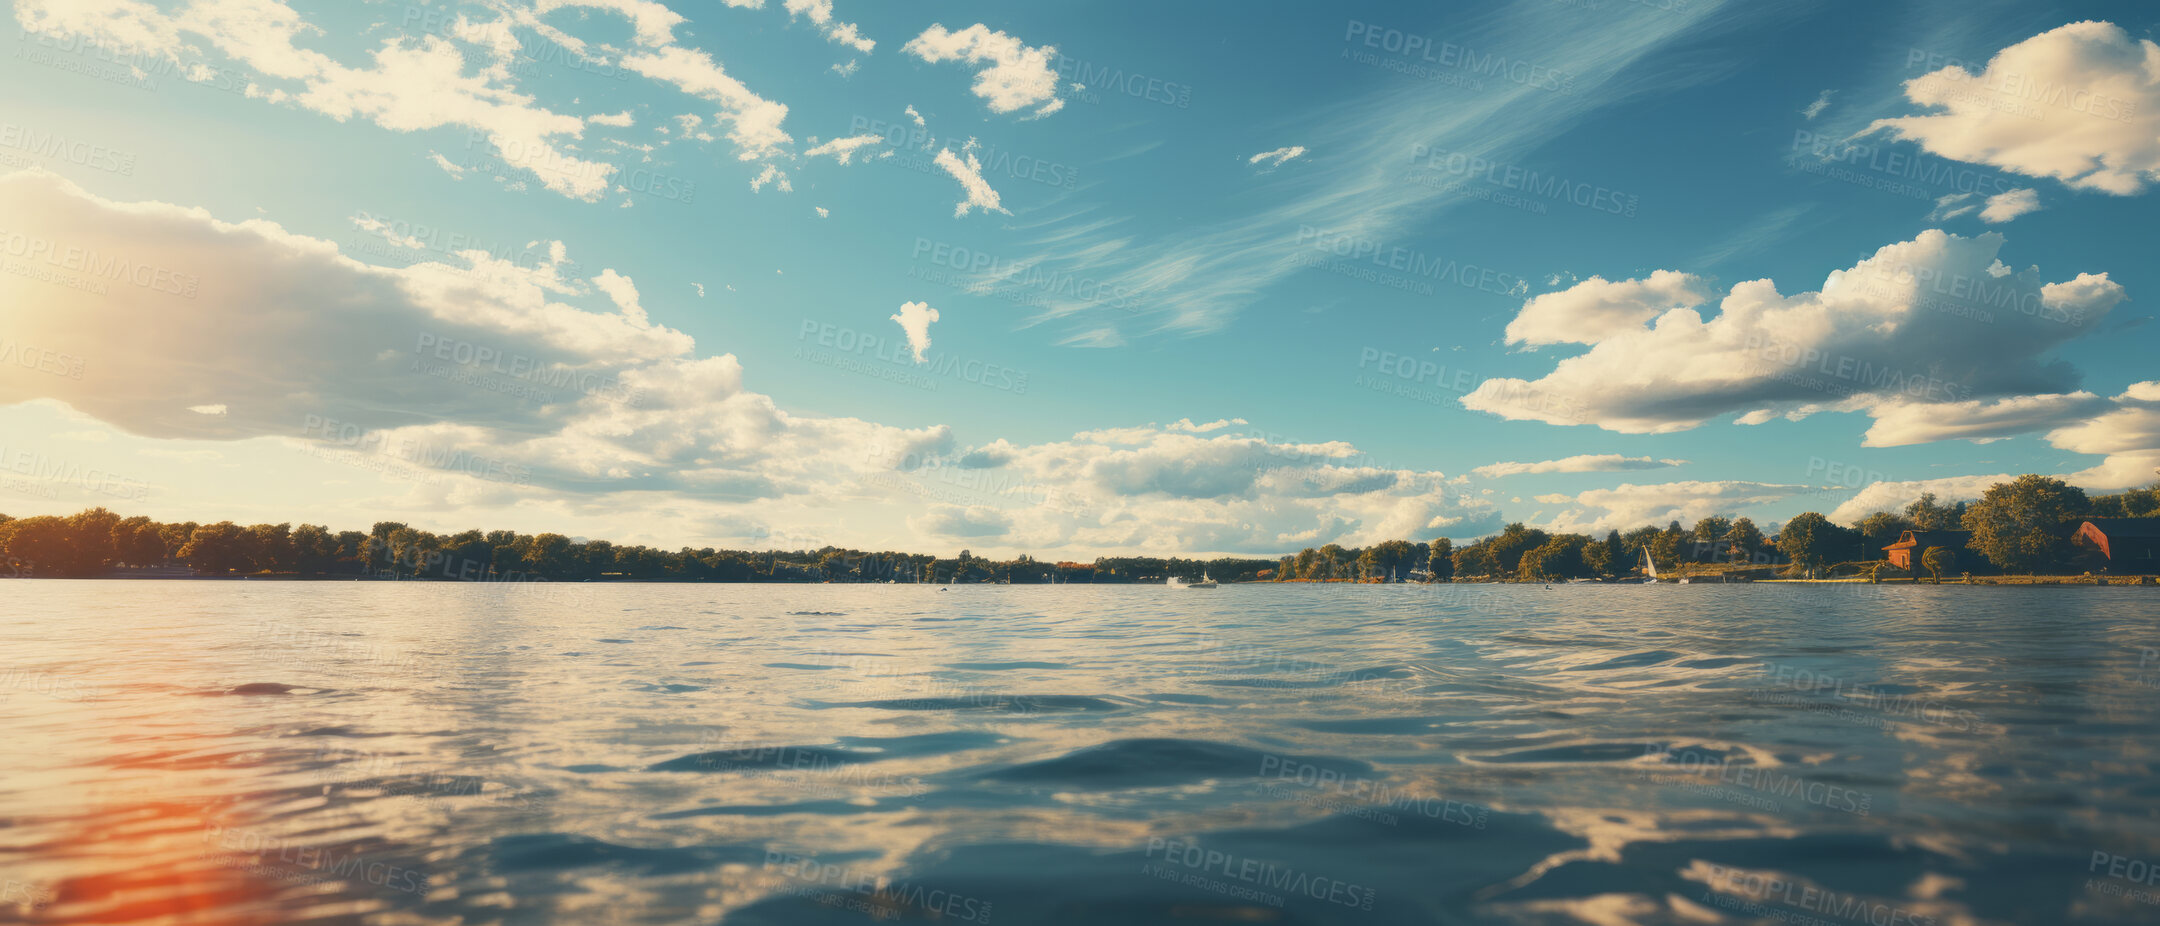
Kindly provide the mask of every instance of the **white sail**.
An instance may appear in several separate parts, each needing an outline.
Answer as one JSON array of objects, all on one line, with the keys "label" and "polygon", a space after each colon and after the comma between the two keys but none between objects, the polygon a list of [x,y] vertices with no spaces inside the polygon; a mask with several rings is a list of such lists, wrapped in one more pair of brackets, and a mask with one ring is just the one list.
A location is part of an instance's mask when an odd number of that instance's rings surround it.
[{"label": "white sail", "polygon": [[1643,557],[1642,570],[1647,577],[1654,579],[1658,577],[1657,569],[1651,553],[1646,546],[1642,549]]}]

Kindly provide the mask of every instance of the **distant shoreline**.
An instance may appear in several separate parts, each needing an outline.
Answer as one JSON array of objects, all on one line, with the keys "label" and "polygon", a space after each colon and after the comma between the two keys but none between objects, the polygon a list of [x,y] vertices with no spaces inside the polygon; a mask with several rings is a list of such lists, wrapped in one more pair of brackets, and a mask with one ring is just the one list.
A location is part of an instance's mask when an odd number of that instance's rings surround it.
[{"label": "distant shoreline", "polygon": [[[609,578],[572,580],[526,579],[459,579],[454,577],[294,575],[191,575],[122,573],[91,576],[25,576],[1,577],[20,580],[97,581],[207,581],[423,583],[456,585],[563,586],[626,584],[699,585],[779,585],[802,586],[826,585],[970,587],[1011,585],[1031,586],[1094,585],[1098,586],[1171,588],[1167,583],[1155,581],[1075,582],[1071,583],[923,582],[832,581],[805,579],[767,579],[736,581],[688,578]],[[2074,575],[2056,576],[1999,575],[1944,579],[1940,584],[1926,579],[1903,578],[1874,581],[1859,577],[1754,579],[1728,582],[1696,581],[1685,584],[1722,586],[1781,585],[1986,586],[2009,587],[2136,587],[2160,589],[2160,576],[2146,575],[2111,576]],[[1459,585],[1602,586],[1683,585],[1670,579],[1648,584],[1635,577],[1589,582],[1510,579],[1455,579],[1447,582],[1401,582],[1385,583],[1355,580],[1225,581],[1221,585],[1245,586],[1384,585],[1434,588]]]}]

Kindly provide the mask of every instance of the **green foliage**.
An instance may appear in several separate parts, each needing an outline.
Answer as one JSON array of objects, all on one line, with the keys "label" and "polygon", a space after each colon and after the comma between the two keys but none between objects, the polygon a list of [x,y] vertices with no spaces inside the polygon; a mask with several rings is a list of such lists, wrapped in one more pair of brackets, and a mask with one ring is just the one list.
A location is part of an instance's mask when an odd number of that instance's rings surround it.
[{"label": "green foliage", "polygon": [[1733,522],[1723,538],[1729,546],[1729,554],[1731,559],[1737,562],[1748,558],[1756,553],[1766,550],[1768,545],[1763,534],[1750,518],[1740,517]]},{"label": "green foliage", "polygon": [[1942,574],[1954,565],[1956,558],[1954,551],[1940,546],[1929,546],[1922,555],[1921,564],[1929,573],[1935,584],[1940,584]]},{"label": "green foliage", "polygon": [[1522,554],[1519,561],[1517,575],[1522,579],[1547,580],[1587,577],[1592,574],[1584,559],[1583,548],[1591,542],[1587,536],[1569,534],[1550,538],[1544,543]]},{"label": "green foliage", "polygon": [[2068,536],[2090,506],[2084,492],[2057,479],[2029,473],[2009,483],[1993,485],[1964,514],[1963,527],[1972,532],[1971,546],[2000,568],[2014,572],[2034,572],[2064,564],[2069,554]]},{"label": "green foliage", "polygon": [[1455,575],[1454,548],[1451,538],[1441,537],[1433,540],[1429,543],[1427,568],[1430,574],[1430,580],[1434,582],[1444,582],[1451,581]]},{"label": "green foliage", "polygon": [[1935,493],[1926,493],[1905,508],[1905,515],[1915,530],[1952,530],[1959,529],[1968,506],[1963,500],[1953,505],[1938,504]]},{"label": "green foliage", "polygon": [[[1854,528],[1863,538],[1863,543],[1870,552],[1879,552],[1881,548],[1897,541],[1904,531],[1917,529],[1910,517],[1878,510],[1855,523]],[[1932,496],[1924,496],[1932,504]]]},{"label": "green foliage", "polygon": [[1777,547],[1797,568],[1812,574],[1820,570],[1824,563],[1839,552],[1850,548],[1852,544],[1846,532],[1819,513],[1810,511],[1796,516],[1785,524],[1778,536]]}]

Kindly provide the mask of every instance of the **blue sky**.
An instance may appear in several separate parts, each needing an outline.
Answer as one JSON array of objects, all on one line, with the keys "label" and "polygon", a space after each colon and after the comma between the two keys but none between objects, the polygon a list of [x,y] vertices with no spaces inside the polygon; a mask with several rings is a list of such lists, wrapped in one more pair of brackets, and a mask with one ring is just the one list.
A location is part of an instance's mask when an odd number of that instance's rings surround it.
[{"label": "blue sky", "polygon": [[1809,508],[1854,516],[1930,491],[1965,497],[2008,473],[2055,473],[2097,490],[2151,481],[2160,446],[2150,310],[2151,182],[2160,179],[2160,56],[2150,11],[2131,4],[1726,5],[1690,0],[1462,4],[1062,5],[574,0],[347,4],[16,0],[14,46],[0,61],[0,353],[0,510],[20,516],[100,505],[167,518],[514,527],[671,546],[953,548],[1077,557],[1112,551],[1277,553],[1316,543],[1479,535],[1510,519],[1578,531],[1743,513],[1768,524]]}]

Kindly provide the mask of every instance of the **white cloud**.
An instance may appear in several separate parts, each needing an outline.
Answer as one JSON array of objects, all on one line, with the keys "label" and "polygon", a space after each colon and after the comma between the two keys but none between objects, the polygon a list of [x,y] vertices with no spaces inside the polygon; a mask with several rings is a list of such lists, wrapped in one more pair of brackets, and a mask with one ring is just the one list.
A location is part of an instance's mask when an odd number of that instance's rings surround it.
[{"label": "white cloud", "polygon": [[1206,433],[1224,429],[1233,425],[1243,425],[1248,424],[1247,419],[1239,418],[1218,419],[1214,421],[1196,424],[1188,418],[1182,418],[1166,426],[1165,430],[1176,432],[1197,433]]},{"label": "white cloud", "polygon": [[1479,467],[1472,471],[1474,475],[1490,478],[1527,474],[1635,471],[1679,466],[1689,461],[1677,459],[1659,459],[1647,456],[1631,457],[1610,453],[1578,455],[1554,460],[1534,462],[1500,462]]},{"label": "white cloud", "polygon": [[1935,494],[1941,504],[1975,500],[1990,486],[2015,479],[2013,474],[1996,474],[1944,477],[1924,480],[1878,481],[1861,488],[1855,495],[1838,506],[1826,515],[1834,522],[1849,525],[1877,511],[1902,512],[1904,508],[1924,494]]},{"label": "white cloud", "polygon": [[955,218],[966,216],[971,208],[979,208],[986,212],[1010,213],[1001,207],[999,194],[982,176],[980,162],[971,151],[966,153],[964,161],[947,149],[940,149],[933,162],[961,184],[967,198],[955,205]]},{"label": "white cloud", "polygon": [[1054,46],[1028,47],[1019,39],[979,23],[956,32],[935,23],[901,49],[933,64],[951,60],[988,65],[980,70],[971,90],[987,102],[992,112],[1007,113],[1034,106],[1036,115],[1047,115],[1060,109],[1064,102],[1056,96],[1058,80],[1053,64],[1057,52]]},{"label": "white cloud", "polygon": [[[374,447],[441,448],[450,454],[403,462],[452,474],[500,464],[530,472],[529,485],[489,487],[545,499],[662,491],[712,505],[804,495],[876,470],[871,446],[943,453],[952,443],[946,428],[898,429],[853,419],[793,416],[742,385],[741,366],[732,355],[696,357],[689,336],[649,322],[630,279],[605,269],[590,284],[558,274],[559,262],[524,268],[478,251],[390,270],[353,261],[329,241],[296,235],[262,219],[225,224],[198,210],[157,203],[116,203],[92,197],[50,173],[0,174],[0,209],[15,231],[157,269],[149,286],[112,279],[103,295],[19,275],[0,275],[0,330],[51,349],[100,359],[81,380],[0,366],[0,405],[54,399],[134,436],[219,440],[272,439],[344,454]],[[326,421],[371,438],[365,445],[324,440]],[[336,312],[294,312],[324,291],[340,294]]]},{"label": "white cloud", "polygon": [[1624,327],[1586,338],[1590,351],[1558,361],[1551,373],[1533,381],[1495,377],[1462,399],[1464,406],[1509,418],[1561,424],[1589,423],[1628,434],[1688,430],[1717,415],[1739,412],[1745,424],[1830,410],[1864,410],[1902,401],[1945,402],[2070,391],[2079,376],[2074,368],[2049,356],[2056,347],[2096,328],[2126,293],[2104,274],[2082,274],[2067,282],[2044,283],[2036,268],[2004,277],[1988,272],[2005,240],[1994,232],[1967,239],[1932,229],[1910,241],[1886,246],[1852,268],[1831,273],[1820,291],[1781,296],[1769,279],[1732,286],[1708,321],[1692,308],[1672,308],[1643,326]]},{"label": "white cloud", "polygon": [[517,90],[503,67],[468,76],[463,53],[455,43],[438,35],[387,38],[373,53],[372,67],[354,68],[294,43],[303,35],[317,30],[281,0],[200,0],[170,14],[142,2],[115,0],[86,5],[68,0],[24,0],[16,9],[18,23],[29,32],[86,39],[97,43],[175,59],[189,49],[184,35],[198,35],[268,82],[250,84],[247,95],[318,112],[342,121],[358,115],[392,131],[409,132],[456,126],[481,132],[506,166],[534,173],[551,191],[590,202],[606,192],[614,166],[565,154],[560,139],[581,137],[585,121],[535,105],[534,98]]},{"label": "white cloud", "polygon": [[939,320],[939,311],[924,302],[904,302],[900,312],[889,317],[902,327],[915,360],[918,364],[925,360],[925,352],[931,344],[929,325]]},{"label": "white cloud", "polygon": [[683,22],[684,18],[657,0],[536,0],[533,11],[538,14],[545,14],[561,8],[585,8],[611,11],[622,15],[632,22],[637,40],[641,45],[658,46],[671,44],[673,40],[673,28]]},{"label": "white cloud", "polygon": [[634,116],[630,110],[625,110],[619,113],[610,115],[606,114],[590,116],[586,119],[587,123],[616,127],[631,127],[634,123]]},{"label": "white cloud", "polygon": [[1835,90],[1823,90],[1818,97],[1800,112],[1808,120],[1812,121],[1828,108],[1831,98],[1834,94]]},{"label": "white cloud", "polygon": [[1864,439],[1863,446],[1888,447],[1957,439],[1983,443],[2057,426],[2091,415],[2107,405],[2107,401],[2089,392],[2012,396],[1995,400],[1972,400],[1960,402],[1920,402],[1896,401],[1880,404],[1869,411],[1874,420]]},{"label": "white cloud", "polygon": [[904,111],[906,115],[910,117],[918,127],[923,127],[927,124],[924,118],[911,104],[906,106]]},{"label": "white cloud", "polygon": [[859,62],[855,59],[851,59],[844,63],[836,63],[828,69],[844,78],[851,77],[860,70]]},{"label": "white cloud", "polygon": [[961,506],[941,504],[933,506],[923,514],[909,519],[909,526],[920,533],[943,538],[972,539],[1000,538],[1012,531],[1013,519],[1009,514],[997,508],[986,506]]},{"label": "white cloud", "polygon": [[1992,224],[2006,223],[2022,215],[2037,211],[2041,208],[2037,191],[2029,188],[2010,190],[1987,198],[1985,208],[1978,213],[1982,221]]},{"label": "white cloud", "polygon": [[1624,331],[1639,328],[1644,322],[1672,310],[1700,305],[1709,297],[1700,278],[1691,274],[1659,270],[1646,279],[1612,282],[1595,275],[1561,291],[1547,293],[1528,300],[1505,331],[1509,344],[1543,345],[1561,343],[1592,344]]},{"label": "white cloud", "polygon": [[1260,164],[1265,160],[1270,168],[1277,167],[1290,160],[1300,157],[1306,153],[1307,149],[1303,146],[1288,146],[1252,155],[1247,162],[1251,164]]},{"label": "white cloud", "polygon": [[2087,21],[2065,25],[2004,48],[1977,74],[1955,64],[1906,82],[1905,94],[1912,102],[1937,110],[1927,114],[1879,120],[1870,126],[1919,143],[1926,150],[1955,160],[1988,165],[2030,176],[2055,178],[2073,187],[2130,196],[2160,174],[2160,44],[2133,37],[2112,23]]},{"label": "white cloud", "polygon": [[430,151],[430,160],[455,179],[463,179],[466,168],[455,163],[439,153]]},{"label": "white cloud", "polygon": [[1652,485],[1624,484],[1613,488],[1588,490],[1572,497],[1573,506],[1548,521],[1549,530],[1599,535],[1610,530],[1626,530],[1647,525],[1662,526],[1677,519],[1684,527],[1711,515],[1727,516],[1750,507],[1775,503],[1807,490],[1806,486],[1734,481],[1687,481]]},{"label": "white cloud", "polygon": [[668,46],[657,50],[624,56],[621,66],[647,77],[671,83],[688,93],[717,103],[724,109],[720,117],[732,126],[727,136],[737,147],[739,160],[757,160],[781,154],[780,147],[792,139],[781,127],[789,109],[786,105],[762,98],[729,74],[705,52],[678,46]]},{"label": "white cloud", "polygon": [[2055,447],[2080,453],[2105,455],[2106,459],[2091,468],[2066,477],[2081,485],[2116,489],[2150,484],[2160,472],[2160,381],[2135,382],[2111,400],[2114,407],[2087,420],[2049,432],[2045,438]]},{"label": "white cloud", "polygon": [[830,213],[827,208],[819,206],[820,207],[813,207],[819,218],[829,218]]},{"label": "white cloud", "polygon": [[849,164],[857,150],[867,146],[880,143],[884,137],[874,134],[836,138],[813,147],[804,152],[804,157],[832,156],[840,164]]},{"label": "white cloud", "polygon": [[[1443,221],[1448,211],[1476,206],[1449,174],[1430,170],[1432,182],[1404,182],[1405,172],[1425,169],[1410,156],[1422,150],[1521,166],[1569,129],[1645,91],[1632,76],[1711,16],[1733,12],[1731,6],[1695,2],[1654,17],[1603,17],[1598,29],[1558,30],[1533,5],[1508,5],[1453,40],[1512,60],[1566,62],[1571,91],[1559,94],[1537,81],[1490,80],[1443,95],[1409,81],[1390,86],[1300,122],[1300,141],[1314,151],[1326,151],[1328,167],[1288,196],[1251,200],[1207,225],[1169,228],[1121,214],[1079,227],[1042,232],[1024,261],[1043,272],[1088,277],[1131,292],[1146,292],[1146,329],[1166,334],[1220,331],[1242,310],[1294,276],[1311,273],[1317,243],[1416,250],[1412,236]],[[1029,322],[1064,321],[1076,330],[1102,329],[1114,312],[1119,324],[1132,319],[1131,308],[1073,296],[1047,298]],[[1714,79],[1720,70],[1658,71],[1658,92],[1674,92]],[[1436,271],[1420,280],[1451,284],[1443,275],[1467,265],[1433,259]],[[1478,267],[1494,271],[1503,289],[1531,268]],[[1301,228],[1316,229],[1320,235],[1300,237]]]},{"label": "white cloud", "polygon": [[792,185],[786,174],[771,164],[766,164],[758,175],[750,181],[750,188],[754,191],[759,191],[768,184],[776,184],[778,190],[782,192],[792,192]]},{"label": "white cloud", "polygon": [[814,24],[820,26],[828,39],[853,48],[863,53],[870,53],[877,43],[861,35],[856,24],[834,21],[832,0],[784,0],[785,9],[792,16],[805,16]]}]

